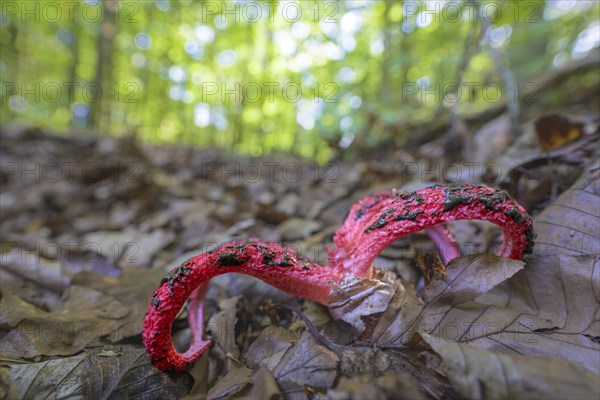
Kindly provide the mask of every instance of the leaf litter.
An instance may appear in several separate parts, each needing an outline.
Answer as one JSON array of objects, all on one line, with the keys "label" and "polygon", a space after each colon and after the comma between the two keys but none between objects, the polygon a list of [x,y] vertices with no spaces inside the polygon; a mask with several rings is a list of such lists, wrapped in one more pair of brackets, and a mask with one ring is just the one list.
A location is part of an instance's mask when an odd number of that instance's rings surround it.
[{"label": "leaf litter", "polygon": [[[207,250],[226,240],[256,236],[273,241],[286,241],[312,260],[323,260],[325,253],[314,249],[331,242],[332,233],[354,200],[379,188],[399,187],[398,171],[394,169],[394,158],[415,159],[395,152],[388,160],[336,163],[337,175],[315,173],[313,164],[283,155],[254,159],[215,151],[143,146],[127,135],[118,139],[87,136],[56,137],[38,129],[2,128],[2,155],[10,163],[32,158],[42,163],[75,162],[76,169],[59,183],[4,174],[1,194],[3,250],[0,265],[0,352],[0,398],[215,398],[382,398],[598,398],[600,388],[600,312],[599,223],[600,170],[592,155],[599,136],[575,121],[576,131],[542,132],[554,115],[528,127],[519,142],[506,149],[501,142],[490,155],[505,169],[489,183],[509,188],[521,202],[526,196],[538,235],[534,253],[522,262],[472,252],[441,268],[427,269],[428,260],[420,263],[429,276],[426,284],[413,260],[432,249],[419,235],[396,242],[376,260],[384,268],[375,280],[348,280],[335,291],[331,310],[290,297],[246,276],[225,275],[211,283],[205,308],[212,348],[188,373],[162,374],[151,366],[140,340],[141,323],[153,289],[175,260]],[[276,162],[274,178],[251,182],[241,170],[226,176],[222,173],[233,164]],[[477,250],[497,247],[497,237],[469,222],[456,226],[456,236],[480,241]],[[190,338],[184,310],[174,324],[174,343],[184,349]],[[281,173],[286,162],[300,167],[299,181],[291,182]],[[572,168],[555,182],[544,178],[561,169]],[[92,163],[99,173],[92,175],[83,172]],[[56,149],[51,155],[42,151],[45,145]],[[276,304],[295,304],[294,309],[272,306]],[[526,175],[512,165],[527,165]],[[553,164],[548,165],[544,154],[551,154]]]}]

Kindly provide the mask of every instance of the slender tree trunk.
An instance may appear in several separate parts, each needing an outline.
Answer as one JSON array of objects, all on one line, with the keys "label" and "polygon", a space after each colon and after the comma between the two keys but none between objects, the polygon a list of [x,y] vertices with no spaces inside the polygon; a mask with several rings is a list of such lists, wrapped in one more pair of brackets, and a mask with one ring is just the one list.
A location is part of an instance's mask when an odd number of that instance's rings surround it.
[{"label": "slender tree trunk", "polygon": [[[514,75],[512,71],[505,62],[499,49],[488,45],[489,50],[493,59],[496,69],[503,81],[504,85],[504,91],[507,102],[507,107],[511,120],[511,129],[513,141],[520,136],[520,106],[518,100],[518,89]],[[477,13],[482,29],[482,34],[484,35],[491,29],[491,25],[489,21],[481,15],[480,3],[476,1]]]},{"label": "slender tree trunk", "polygon": [[383,24],[384,44],[384,48],[381,61],[381,79],[379,89],[379,100],[384,104],[390,104],[391,97],[390,95],[392,86],[390,69],[391,71],[391,64],[392,54],[390,54],[392,37],[392,22],[389,15],[393,4],[393,1],[385,1],[385,8]]},{"label": "slender tree trunk", "polygon": [[[71,28],[72,40],[69,46],[69,48],[71,55],[71,61],[69,66],[68,77],[69,86],[75,88],[78,82],[77,71],[77,67],[79,63],[79,33],[78,24],[74,19]],[[74,92],[72,95],[71,92],[67,97],[69,104],[69,109],[75,100]],[[74,129],[74,121],[71,117],[70,123],[70,127]]]},{"label": "slender tree trunk", "polygon": [[112,62],[113,40],[116,34],[116,26],[114,20],[114,11],[118,5],[118,0],[101,0],[102,12],[102,20],[99,29],[97,39],[97,49],[96,72],[94,80],[96,91],[91,99],[89,126],[101,132],[105,132],[108,129],[110,121],[110,110],[114,92],[111,90],[119,90],[119,87],[112,87]]}]

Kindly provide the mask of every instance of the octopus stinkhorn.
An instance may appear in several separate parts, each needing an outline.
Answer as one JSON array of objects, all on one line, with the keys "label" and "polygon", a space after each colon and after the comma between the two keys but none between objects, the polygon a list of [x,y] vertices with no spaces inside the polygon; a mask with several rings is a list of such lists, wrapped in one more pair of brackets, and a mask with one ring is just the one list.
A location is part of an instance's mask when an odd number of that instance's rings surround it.
[{"label": "octopus stinkhorn", "polygon": [[[517,260],[532,251],[535,235],[531,219],[522,206],[504,192],[486,186],[467,184],[437,185],[408,194],[400,194],[390,191],[367,197],[354,204],[342,226],[337,230],[334,239],[335,249],[328,251],[328,265],[324,267],[308,260],[291,249],[277,244],[253,240],[225,243],[216,249],[193,257],[167,274],[154,294],[144,320],[142,338],[153,365],[164,371],[185,370],[210,346],[210,340],[203,340],[203,306],[208,280],[217,275],[233,272],[254,276],[290,294],[328,305],[328,298],[334,284],[340,283],[346,275],[368,278],[372,277],[374,259],[393,241],[405,235],[425,229],[437,243],[449,243],[437,224],[459,220],[485,220],[500,226],[504,234],[504,243],[499,255]],[[189,297],[188,318],[192,334],[192,345],[183,355],[177,352],[171,341],[172,323]],[[455,245],[451,245],[444,260],[460,255]]]}]

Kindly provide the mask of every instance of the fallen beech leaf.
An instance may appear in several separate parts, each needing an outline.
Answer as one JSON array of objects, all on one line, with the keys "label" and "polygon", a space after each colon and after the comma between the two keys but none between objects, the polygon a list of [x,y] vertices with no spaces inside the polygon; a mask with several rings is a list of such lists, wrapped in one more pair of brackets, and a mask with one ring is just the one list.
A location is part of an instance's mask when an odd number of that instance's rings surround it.
[{"label": "fallen beech leaf", "polygon": [[102,293],[107,297],[113,298],[121,303],[122,307],[126,310],[127,314],[116,323],[111,339],[114,342],[139,334],[142,330],[143,320],[148,304],[140,299],[146,299],[150,297],[156,288],[156,282],[160,280],[164,275],[163,271],[159,269],[144,270],[125,268],[120,276],[104,276],[93,272],[83,271],[74,276],[71,284],[92,289]]},{"label": "fallen beech leaf", "polygon": [[344,279],[339,286],[334,288],[329,296],[330,304],[329,308],[332,316],[336,319],[347,322],[355,331],[359,336],[368,326],[364,323],[377,317],[386,310],[388,305],[391,300],[394,293],[392,284],[387,282],[375,279],[364,279],[351,276]]},{"label": "fallen beech leaf", "polygon": [[336,354],[322,346],[316,343],[309,332],[305,331],[293,348],[288,350],[274,370],[272,371],[285,397],[292,399],[300,398],[304,399],[303,388],[307,386],[319,388],[326,388],[331,387],[337,374],[337,365],[339,360]]},{"label": "fallen beech leaf", "polygon": [[4,356],[14,358],[30,358],[42,355],[71,355],[90,345],[97,345],[100,338],[106,335],[112,343],[141,333],[143,319],[148,303],[138,300],[148,298],[155,288],[155,283],[162,277],[163,272],[156,270],[133,270],[125,269],[121,277],[109,277],[86,271],[80,272],[71,279],[71,286],[65,290],[62,304],[60,309],[49,311],[41,309],[10,292],[5,292],[0,304],[0,325],[6,330],[0,339],[0,350]]},{"label": "fallen beech leaf", "polygon": [[524,267],[525,263],[521,261],[499,257],[493,254],[486,253],[470,256],[461,257],[451,260],[444,275],[437,274],[425,289],[424,294],[425,299],[429,304],[440,303],[456,305],[475,298],[487,292],[500,283],[506,280]]},{"label": "fallen beech leaf", "polygon": [[444,275],[436,274],[424,293],[425,302],[420,298],[413,285],[403,285],[400,281],[396,282],[396,292],[388,308],[379,320],[370,339],[371,343],[384,344],[401,344],[409,340],[414,332],[427,331],[438,324],[438,319],[451,307],[473,299],[487,292],[523,268],[524,262],[503,258],[488,253],[479,255],[459,257],[451,261],[447,267]]},{"label": "fallen beech leaf", "polygon": [[96,399],[105,398],[177,399],[189,392],[192,386],[193,380],[189,374],[183,373],[164,374],[150,365],[145,349],[132,346],[126,346],[113,357],[101,357],[98,350],[91,353],[84,359],[80,377],[84,398],[92,398]]},{"label": "fallen beech leaf", "polygon": [[447,374],[455,389],[463,396],[470,399],[519,399],[528,398],[563,399],[567,398],[588,399],[598,399],[600,395],[600,378],[577,363],[562,359],[525,356],[517,354],[499,354],[464,344],[447,342],[442,339],[423,334],[423,338],[442,358],[447,368]]},{"label": "fallen beech leaf", "polygon": [[578,139],[582,135],[583,123],[571,121],[568,117],[557,113],[551,113],[539,117],[535,122],[535,128],[537,137],[540,147],[544,150],[552,150],[563,146]]},{"label": "fallen beech leaf", "polygon": [[56,398],[66,398],[82,396],[82,390],[79,378],[82,371],[82,363],[86,357],[85,353],[75,356],[35,363],[11,365],[7,366],[3,363],[0,367],[0,370],[8,370],[8,399],[35,399],[52,395]]},{"label": "fallen beech leaf", "polygon": [[425,395],[421,392],[418,387],[410,377],[404,374],[388,373],[377,377],[366,375],[351,377],[342,376],[335,388],[329,389],[328,394],[329,398],[372,399],[384,400],[389,399],[411,399],[422,400],[426,399]]},{"label": "fallen beech leaf", "polygon": [[106,357],[99,355],[103,350],[99,349],[90,353],[29,364],[7,365],[3,363],[0,370],[8,370],[9,383],[6,398],[32,399],[47,398],[111,398],[176,399],[188,392],[192,382],[191,378],[187,373],[165,374],[152,367],[143,346],[122,346],[116,356]]},{"label": "fallen beech leaf", "polygon": [[586,171],[578,180],[539,215],[535,219],[534,223],[538,235],[533,255],[541,256],[557,254],[568,254],[579,255],[600,253],[600,239],[598,235],[600,231],[600,210],[598,206],[600,202],[600,168],[596,167],[590,171]]},{"label": "fallen beech leaf", "polygon": [[254,371],[251,378],[252,382],[252,385],[248,386],[239,394],[241,398],[252,399],[274,399],[272,400],[283,398],[283,396],[271,371],[266,367],[260,367],[258,370]]},{"label": "fallen beech leaf", "polygon": [[47,312],[24,301],[11,292],[4,293],[0,305],[0,325],[4,331],[0,341],[0,352],[4,357],[15,358],[31,358],[41,355],[53,356],[58,355],[69,355],[77,353],[87,345],[98,344],[100,337],[113,333],[119,326],[118,321],[127,316],[127,307],[113,298],[109,297],[98,291],[78,286],[71,286],[65,291],[66,300],[61,311]]},{"label": "fallen beech leaf", "polygon": [[405,336],[409,328],[415,329],[422,313],[423,307],[423,301],[418,294],[414,286],[410,284],[405,285],[398,279],[394,284],[394,295],[391,300],[387,309],[379,319],[370,337],[362,339],[368,339],[371,343],[380,345],[391,344],[402,345],[405,340]]},{"label": "fallen beech leaf", "polygon": [[270,326],[261,331],[258,337],[250,346],[246,354],[246,359],[250,367],[265,366],[269,369],[273,370],[287,351],[293,344],[296,340],[296,335],[283,328],[274,326]]},{"label": "fallen beech leaf", "polygon": [[472,344],[478,347],[511,354],[522,354],[532,356],[556,356],[579,362],[595,373],[600,372],[600,325],[599,316],[600,259],[596,256],[579,256],[557,255],[536,259],[528,264],[524,271],[519,272],[504,284],[500,285],[485,295],[463,305],[445,310],[432,310],[424,320],[428,328],[425,332],[443,339]]},{"label": "fallen beech leaf", "polygon": [[560,255],[535,259],[522,271],[479,297],[460,304],[441,303],[436,301],[419,306],[419,299],[413,287],[399,284],[389,309],[382,316],[370,340],[372,343],[401,345],[407,342],[414,332],[423,332],[444,340],[469,343],[485,349],[519,354],[557,356],[580,362],[592,371],[600,372],[600,332],[598,290],[600,283],[599,260],[597,256],[575,256]]},{"label": "fallen beech leaf", "polygon": [[238,311],[239,304],[241,297],[238,296],[222,300],[218,303],[221,311],[211,316],[207,324],[207,329],[211,334],[212,339],[214,343],[214,350],[220,352],[222,358],[227,360],[227,366],[226,370],[230,370],[233,366],[229,357],[238,359],[240,352],[236,340],[235,329],[238,319],[236,315]]},{"label": "fallen beech leaf", "polygon": [[231,370],[227,375],[217,381],[217,383],[208,391],[207,398],[213,400],[229,398],[242,390],[252,381],[250,377],[252,370],[243,366]]}]

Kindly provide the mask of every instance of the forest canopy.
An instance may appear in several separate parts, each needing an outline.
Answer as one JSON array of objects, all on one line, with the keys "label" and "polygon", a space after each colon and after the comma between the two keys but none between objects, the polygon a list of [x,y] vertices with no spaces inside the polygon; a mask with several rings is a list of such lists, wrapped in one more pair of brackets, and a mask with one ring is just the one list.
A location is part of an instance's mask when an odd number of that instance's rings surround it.
[{"label": "forest canopy", "polygon": [[[373,146],[386,140],[402,146],[414,132],[412,128],[452,113],[466,118],[503,102],[540,102],[539,76],[585,58],[600,43],[599,1],[276,1],[145,1],[87,0],[83,1],[2,1],[0,69],[3,123],[37,124],[57,131],[92,130],[107,134],[136,133],[141,139],[153,142],[175,142],[200,146],[218,146],[257,156],[274,151],[285,151],[326,161],[335,149]],[[596,71],[581,78],[578,84],[592,86],[599,82]],[[545,102],[565,103],[560,93],[545,98]],[[513,76],[508,82],[503,69]]]}]

